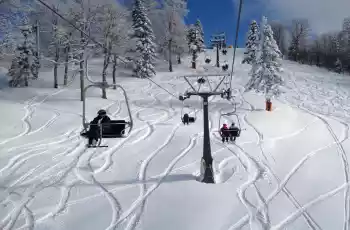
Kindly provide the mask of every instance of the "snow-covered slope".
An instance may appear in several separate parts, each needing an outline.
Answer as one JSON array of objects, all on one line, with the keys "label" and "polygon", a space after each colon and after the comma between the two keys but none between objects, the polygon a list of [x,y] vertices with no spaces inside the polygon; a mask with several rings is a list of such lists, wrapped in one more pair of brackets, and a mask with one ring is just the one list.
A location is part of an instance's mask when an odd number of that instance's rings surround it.
[{"label": "snow-covered slope", "polygon": [[[109,229],[180,230],[279,229],[348,229],[350,217],[350,195],[348,190],[349,170],[348,160],[350,147],[348,137],[350,112],[348,86],[348,76],[341,76],[312,67],[285,62],[286,93],[273,101],[273,112],[264,111],[264,97],[251,92],[243,93],[243,87],[248,78],[249,65],[241,65],[243,50],[238,51],[233,81],[239,121],[243,130],[235,144],[222,144],[217,132],[221,113],[232,111],[232,103],[218,97],[213,98],[210,103],[211,148],[215,164],[216,184],[204,184],[196,181],[202,152],[203,118],[199,98],[193,97],[185,102],[196,112],[197,122],[185,127],[181,122],[182,103],[172,96],[149,81],[127,77],[128,73],[120,71],[117,81],[127,90],[135,124],[130,136],[124,139],[105,139],[110,148],[90,149],[85,148],[86,140],[80,137],[82,108],[77,78],[68,88],[52,89],[52,73],[41,73],[41,80],[32,87],[25,89],[0,89],[1,118],[0,128],[0,229],[39,229],[90,230]],[[153,79],[176,96],[189,88],[185,81],[177,76],[199,72],[215,72],[215,54],[211,49],[205,53],[212,57],[212,64],[204,65],[205,54],[200,55],[198,71],[189,70],[189,58],[172,73],[165,72],[167,63],[159,64],[158,69],[163,70]],[[101,91],[95,88],[88,93],[87,106],[87,116],[90,121],[98,109],[105,108],[113,119],[127,119],[127,112],[121,91],[107,90],[108,100],[100,99]],[[90,75],[97,80],[101,70],[101,60],[94,60],[90,65]],[[235,117],[223,117],[221,123],[235,121]],[[222,61],[232,59],[232,49],[225,57],[221,55]]]}]

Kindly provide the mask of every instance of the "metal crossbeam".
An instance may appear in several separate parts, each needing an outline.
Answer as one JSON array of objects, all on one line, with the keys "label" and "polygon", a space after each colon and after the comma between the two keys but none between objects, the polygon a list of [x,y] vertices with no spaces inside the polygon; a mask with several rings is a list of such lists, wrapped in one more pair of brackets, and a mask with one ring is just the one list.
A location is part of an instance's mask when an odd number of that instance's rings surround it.
[{"label": "metal crossbeam", "polygon": [[[218,74],[212,73],[213,74],[208,74],[192,75],[188,75],[182,76],[192,89],[194,93],[195,92],[199,93],[199,90],[196,90],[192,83],[189,80],[189,78],[206,78],[209,85],[211,91],[209,92],[215,93],[216,96],[220,94],[216,94],[219,87],[221,87],[220,86],[227,76],[222,76],[222,74]],[[218,84],[214,87],[212,87],[209,81],[209,77],[222,77]],[[211,89],[214,88],[214,90]],[[208,91],[207,93],[209,93]]]}]

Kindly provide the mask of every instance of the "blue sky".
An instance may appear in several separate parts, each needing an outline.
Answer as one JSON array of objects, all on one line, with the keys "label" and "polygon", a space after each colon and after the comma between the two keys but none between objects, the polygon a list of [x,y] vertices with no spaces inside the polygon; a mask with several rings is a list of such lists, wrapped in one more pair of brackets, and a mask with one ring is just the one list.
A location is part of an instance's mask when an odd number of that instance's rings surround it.
[{"label": "blue sky", "polygon": [[[343,19],[350,16],[350,0],[244,0],[242,12],[242,17],[239,36],[239,47],[243,47],[245,42],[245,36],[252,18],[260,22],[262,15],[267,16],[270,23],[273,20],[280,21],[287,25],[291,24],[292,19],[301,18],[308,20],[313,34],[318,34],[333,31],[340,31]],[[197,17],[201,20],[205,35],[206,43],[210,38],[210,34],[221,31],[226,32],[228,44],[233,44],[234,40],[236,23],[238,10],[236,6],[239,0],[188,0],[188,6],[190,11],[186,21],[189,24],[195,23]]]},{"label": "blue sky", "polygon": [[[199,18],[202,24],[205,35],[206,44],[208,44],[211,34],[219,32],[226,32],[227,40],[228,45],[234,44],[234,40],[236,28],[236,24],[238,11],[238,5],[234,4],[232,0],[188,0],[188,7],[190,11],[185,22],[189,24],[195,23],[196,19]],[[256,11],[251,11],[248,15],[245,10],[245,5],[243,5],[243,9],[244,14],[241,20],[239,38],[239,47],[243,47],[245,42],[246,33],[248,29],[250,21],[253,19],[259,20],[261,16],[262,12]],[[248,0],[244,0],[247,2]]]}]

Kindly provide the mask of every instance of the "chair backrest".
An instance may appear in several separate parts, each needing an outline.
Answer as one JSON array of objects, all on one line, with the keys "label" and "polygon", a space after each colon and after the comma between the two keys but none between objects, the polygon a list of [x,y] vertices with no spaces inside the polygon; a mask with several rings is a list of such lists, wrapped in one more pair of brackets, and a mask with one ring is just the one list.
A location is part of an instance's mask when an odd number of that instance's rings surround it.
[{"label": "chair backrest", "polygon": [[123,136],[123,134],[126,128],[126,124],[127,124],[125,120],[111,120],[110,122],[102,124],[103,129],[102,133],[102,137],[105,138],[114,138]]}]

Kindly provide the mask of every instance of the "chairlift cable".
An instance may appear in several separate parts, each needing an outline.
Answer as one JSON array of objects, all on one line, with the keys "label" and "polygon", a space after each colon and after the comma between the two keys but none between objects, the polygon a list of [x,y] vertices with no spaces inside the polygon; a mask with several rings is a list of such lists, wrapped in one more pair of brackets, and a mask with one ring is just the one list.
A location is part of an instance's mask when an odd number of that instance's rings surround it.
[{"label": "chairlift cable", "polygon": [[162,89],[166,92],[173,97],[177,99],[180,99],[176,96],[174,95],[176,94],[171,93],[171,92],[160,85],[150,78],[148,77],[144,77],[153,83],[158,87]]},{"label": "chairlift cable", "polygon": [[234,68],[236,53],[237,46],[238,40],[239,27],[240,25],[241,15],[243,3],[243,0],[240,0],[238,15],[236,27],[235,41],[234,46],[234,50],[232,64],[231,72],[230,83],[230,88],[233,88],[231,87],[232,85],[232,81]]}]

